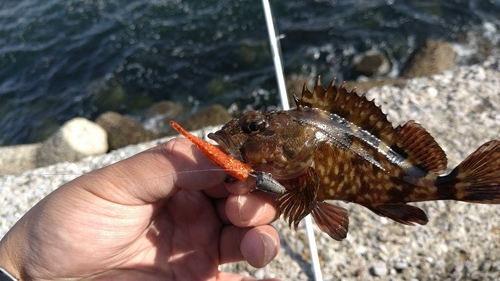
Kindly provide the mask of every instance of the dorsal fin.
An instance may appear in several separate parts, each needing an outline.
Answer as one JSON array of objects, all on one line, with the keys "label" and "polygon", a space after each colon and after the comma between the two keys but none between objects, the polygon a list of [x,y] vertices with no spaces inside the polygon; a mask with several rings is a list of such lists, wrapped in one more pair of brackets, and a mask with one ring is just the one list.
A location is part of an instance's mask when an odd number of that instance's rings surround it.
[{"label": "dorsal fin", "polygon": [[379,139],[395,151],[407,158],[408,163],[429,172],[441,173],[446,169],[447,159],[444,152],[429,133],[421,126],[413,121],[409,121],[405,125],[394,128],[382,111],[380,107],[375,104],[374,100],[368,100],[365,94],[359,96],[354,89],[348,92],[343,82],[337,89],[334,78],[326,89],[322,86],[319,75],[312,92],[308,90],[306,84],[304,85],[301,99],[296,100],[297,107],[307,106],[324,110],[337,115],[351,122]]},{"label": "dorsal fin", "polygon": [[376,137],[387,143],[391,140],[384,137],[389,137],[394,129],[386,116],[379,107],[375,105],[374,101],[368,101],[365,95],[359,96],[354,89],[348,92],[343,82],[338,89],[335,85],[335,77],[326,89],[322,85],[320,81],[320,77],[318,77],[312,93],[308,90],[305,84],[304,85],[301,99],[297,103],[298,106],[307,106],[324,110],[337,115],[353,123],[367,131]]}]

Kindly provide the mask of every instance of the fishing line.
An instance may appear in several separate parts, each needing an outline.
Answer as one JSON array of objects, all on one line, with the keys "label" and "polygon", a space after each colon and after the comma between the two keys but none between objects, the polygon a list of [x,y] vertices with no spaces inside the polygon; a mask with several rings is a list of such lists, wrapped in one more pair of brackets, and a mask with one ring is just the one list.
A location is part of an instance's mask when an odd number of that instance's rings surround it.
[{"label": "fishing line", "polygon": [[[277,35],[277,28],[271,10],[270,5],[268,0],[262,0],[268,32],[276,74],[279,90],[282,109],[287,111],[289,107],[288,97],[286,91],[282,62],[281,49],[279,43],[279,38]],[[323,281],[318,255],[312,222],[311,216],[309,213],[305,218],[306,231],[311,254],[311,258],[313,267],[314,277],[316,281]]]},{"label": "fishing line", "polygon": [[[237,171],[234,169],[213,168],[211,169],[203,169],[195,170],[181,171],[169,173],[153,177],[136,178],[130,177],[107,177],[107,176],[88,174],[96,170],[91,171],[81,174],[63,173],[65,172],[57,173],[34,173],[29,176],[38,176],[42,177],[47,176],[73,176],[77,177],[86,176],[109,179],[118,180],[128,181],[133,180],[158,180],[158,179],[170,177],[174,175],[191,173],[212,172],[216,172],[225,171],[223,172],[232,171]],[[252,177],[256,177],[256,175],[251,175]]]}]

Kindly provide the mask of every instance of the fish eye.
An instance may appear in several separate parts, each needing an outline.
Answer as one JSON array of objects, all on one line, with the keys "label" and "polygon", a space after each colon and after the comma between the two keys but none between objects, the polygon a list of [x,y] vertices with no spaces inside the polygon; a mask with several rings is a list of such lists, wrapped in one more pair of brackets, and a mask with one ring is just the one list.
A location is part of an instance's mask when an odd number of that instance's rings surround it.
[{"label": "fish eye", "polygon": [[264,119],[259,119],[249,122],[245,122],[245,123],[242,128],[246,133],[258,132],[262,130],[266,127],[266,123]]}]

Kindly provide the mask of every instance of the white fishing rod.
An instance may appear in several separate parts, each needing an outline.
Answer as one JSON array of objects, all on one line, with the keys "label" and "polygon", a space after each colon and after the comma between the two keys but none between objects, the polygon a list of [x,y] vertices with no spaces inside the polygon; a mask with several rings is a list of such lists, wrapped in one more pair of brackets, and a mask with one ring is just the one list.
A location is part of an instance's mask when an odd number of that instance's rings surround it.
[{"label": "white fishing rod", "polygon": [[[281,51],[277,34],[277,29],[274,23],[274,19],[271,10],[270,5],[268,0],[262,0],[270,43],[271,45],[271,50],[274,63],[281,101],[282,110],[289,110],[289,104],[286,90],[282,64]],[[307,215],[305,219],[306,231],[309,245],[315,281],[323,281],[318,255],[311,216],[312,215]]]}]

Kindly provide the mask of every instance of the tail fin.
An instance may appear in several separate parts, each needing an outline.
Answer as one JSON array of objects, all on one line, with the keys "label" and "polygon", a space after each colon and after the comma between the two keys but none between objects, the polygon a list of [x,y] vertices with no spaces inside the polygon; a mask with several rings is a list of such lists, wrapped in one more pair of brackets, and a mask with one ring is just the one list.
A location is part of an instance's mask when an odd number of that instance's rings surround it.
[{"label": "tail fin", "polygon": [[435,185],[439,187],[440,198],[444,199],[451,199],[477,203],[500,204],[500,140],[493,140],[486,143],[481,146],[461,163],[448,175],[438,178]]}]

